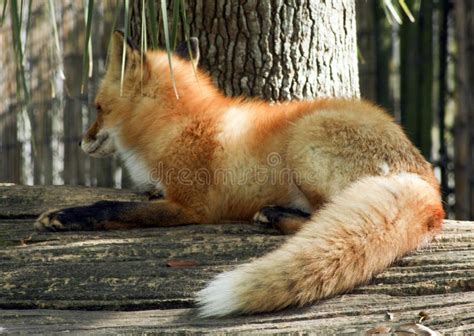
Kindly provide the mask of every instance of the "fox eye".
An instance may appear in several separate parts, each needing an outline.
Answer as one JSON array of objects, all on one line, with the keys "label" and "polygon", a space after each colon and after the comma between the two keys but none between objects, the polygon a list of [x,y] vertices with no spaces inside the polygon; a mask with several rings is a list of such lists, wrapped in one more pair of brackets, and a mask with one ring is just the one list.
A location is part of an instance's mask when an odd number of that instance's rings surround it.
[{"label": "fox eye", "polygon": [[96,109],[98,112],[102,110],[102,109],[100,104],[96,104]]}]

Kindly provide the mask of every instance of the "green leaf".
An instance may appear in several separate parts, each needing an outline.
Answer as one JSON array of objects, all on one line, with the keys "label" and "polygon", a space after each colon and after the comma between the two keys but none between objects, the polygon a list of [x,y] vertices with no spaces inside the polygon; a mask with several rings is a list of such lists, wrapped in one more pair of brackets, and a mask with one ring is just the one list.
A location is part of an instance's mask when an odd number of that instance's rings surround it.
[{"label": "green leaf", "polygon": [[192,56],[193,56],[191,52],[190,38],[189,25],[187,21],[187,17],[185,0],[180,0],[181,2],[181,15],[183,24],[185,39],[187,42],[189,57],[191,61],[195,78],[198,79],[196,69],[196,65],[194,60]]},{"label": "green leaf", "polygon": [[365,58],[364,58],[362,53],[358,45],[357,47],[357,54],[360,64],[365,64],[366,62]]},{"label": "green leaf", "polygon": [[395,8],[391,0],[384,0],[384,3],[386,7],[394,19],[398,24],[402,24],[402,20],[399,14]]},{"label": "green leaf", "polygon": [[155,0],[147,0],[147,9],[149,20],[149,25],[151,32],[151,42],[153,50],[158,48],[158,33],[159,35],[158,26],[157,11],[155,5]]},{"label": "green leaf", "polygon": [[20,12],[19,16],[20,22],[20,30],[21,28],[22,21],[23,19],[23,0],[20,0],[20,4],[19,6]]},{"label": "green leaf", "polygon": [[3,4],[2,15],[0,19],[0,28],[3,24],[5,19],[6,13],[6,9],[8,1],[9,0],[4,0]]},{"label": "green leaf", "polygon": [[62,64],[62,55],[60,47],[59,38],[56,21],[55,12],[54,2],[53,0],[49,0],[48,2],[49,6],[49,10],[51,17],[51,22],[53,29],[54,43],[55,45],[56,57],[59,64],[59,68],[60,76],[64,81],[65,77]]},{"label": "green leaf", "polygon": [[[23,52],[21,42],[21,26],[19,14],[18,9],[18,2],[15,0],[11,0],[10,8],[10,12],[12,23],[12,38],[15,56],[16,65],[17,69],[17,86],[23,90],[24,98],[28,103],[30,99],[29,92],[27,86],[24,67],[23,62]],[[18,92],[22,92],[19,89]]]},{"label": "green leaf", "polygon": [[406,3],[405,0],[399,0],[399,3],[401,7],[411,22],[415,22],[415,19],[409,8]]},{"label": "green leaf", "polygon": [[173,0],[173,14],[172,23],[171,44],[171,49],[174,51],[176,47],[177,43],[177,35],[179,22],[180,12],[180,5],[181,1],[179,0]]},{"label": "green leaf", "polygon": [[32,8],[32,0],[30,0],[28,6],[28,14],[26,27],[25,32],[25,40],[23,49],[23,53],[25,53],[29,35],[30,29],[31,18]]},{"label": "green leaf", "polygon": [[387,7],[384,2],[382,7],[383,9],[384,14],[386,18],[390,25],[394,24],[393,23],[392,17],[391,16],[389,12],[388,11]]},{"label": "green leaf", "polygon": [[126,59],[127,42],[129,31],[129,0],[125,0],[125,4],[124,25],[124,35],[123,42],[121,71],[120,84],[120,96],[124,95],[123,94],[123,87],[125,71]]},{"label": "green leaf", "polygon": [[[26,80],[25,71],[23,63],[24,56],[23,52],[21,36],[21,18],[18,11],[18,2],[15,0],[11,0],[10,7],[10,13],[12,24],[11,30],[12,34],[13,47],[15,55],[16,73],[17,94],[18,98],[22,104],[22,110],[25,111],[30,123],[32,124],[34,119],[33,113],[31,109],[31,99]],[[33,136],[31,139],[32,150],[33,156],[37,153],[35,140]],[[23,97],[21,97],[21,92],[23,92]]]},{"label": "green leaf", "polygon": [[166,0],[161,0],[161,10],[163,22],[163,27],[165,39],[166,52],[167,52],[168,59],[170,70],[170,75],[173,86],[174,91],[177,99],[179,99],[179,95],[177,91],[172,64],[171,54],[172,52],[170,44],[170,39],[168,26],[167,9],[166,4]]},{"label": "green leaf", "polygon": [[140,50],[140,81],[141,95],[143,95],[143,66],[144,54],[147,47],[146,42],[146,36],[147,32],[146,27],[146,17],[145,4],[145,0],[142,0],[142,6],[141,19]]},{"label": "green leaf", "polygon": [[106,67],[107,67],[109,59],[110,53],[110,49],[111,45],[112,37],[116,29],[116,25],[118,20],[119,14],[120,16],[121,6],[119,5],[120,1],[121,0],[116,0],[116,5],[115,9],[114,18],[108,44],[107,49],[106,63]]},{"label": "green leaf", "polygon": [[84,46],[85,48],[82,61],[82,73],[81,90],[81,94],[84,93],[84,89],[87,78],[88,71],[89,65],[88,61],[89,57],[89,51],[91,31],[92,17],[94,5],[94,0],[87,0],[87,10],[85,19],[86,21],[86,25],[85,44]]}]

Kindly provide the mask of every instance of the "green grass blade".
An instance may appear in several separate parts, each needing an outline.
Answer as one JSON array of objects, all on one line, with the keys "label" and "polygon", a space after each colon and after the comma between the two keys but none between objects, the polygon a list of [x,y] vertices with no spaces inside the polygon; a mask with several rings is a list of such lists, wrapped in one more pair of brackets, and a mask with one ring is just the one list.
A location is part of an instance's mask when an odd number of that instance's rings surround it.
[{"label": "green grass blade", "polygon": [[[52,99],[56,98],[55,81],[55,80],[54,76],[50,75],[49,77],[51,92],[51,97]],[[52,49],[54,48],[49,48],[48,52],[49,60],[50,64],[55,64],[55,57],[54,52]]]},{"label": "green grass blade", "polygon": [[171,49],[174,51],[176,47],[177,43],[178,29],[180,13],[180,8],[181,0],[173,0],[173,13],[172,22],[171,45]]},{"label": "green grass blade", "polygon": [[[11,0],[10,7],[10,12],[12,23],[12,37],[15,56],[16,65],[17,69],[17,87],[23,89],[24,98],[28,104],[30,99],[29,92],[27,86],[24,67],[23,62],[23,55],[21,39],[21,26],[19,14],[18,9],[18,2],[15,0]],[[19,89],[18,92],[22,92]]]},{"label": "green grass blade", "polygon": [[404,12],[411,22],[415,22],[415,19],[412,13],[406,3],[405,0],[399,0],[399,3]]},{"label": "green grass blade", "polygon": [[120,96],[124,95],[123,94],[123,87],[125,71],[126,59],[127,42],[129,31],[129,0],[125,0],[125,4],[124,23],[124,34],[123,43],[122,62],[121,66],[120,87]]},{"label": "green grass blade", "polygon": [[358,45],[357,47],[357,54],[360,64],[365,64],[366,62],[366,61]]},{"label": "green grass blade", "polygon": [[162,23],[162,15],[158,15],[158,23],[157,28],[158,26],[157,34],[158,48],[160,47],[160,34],[161,30],[158,28],[161,27]]},{"label": "green grass blade", "polygon": [[108,62],[109,60],[111,43],[113,35],[116,29],[116,25],[118,20],[119,14],[120,16],[121,6],[119,5],[120,1],[121,0],[116,0],[115,12],[114,13],[114,18],[108,44],[107,49],[106,61],[105,65],[107,69]]},{"label": "green grass blade", "polygon": [[167,53],[170,71],[170,75],[173,86],[174,91],[177,99],[179,99],[179,95],[176,86],[172,64],[171,54],[172,52],[170,44],[169,28],[168,23],[167,13],[166,0],[161,0],[161,10],[163,23],[163,27],[165,40],[166,51]]},{"label": "green grass blade", "polygon": [[151,44],[153,49],[157,49],[158,47],[158,33],[159,35],[158,27],[158,23],[157,12],[155,4],[155,0],[147,0],[147,9],[149,20],[149,27],[151,31]]},{"label": "green grass blade", "polygon": [[92,38],[89,38],[88,53],[88,70],[87,75],[88,73],[88,78],[91,78],[93,73],[93,55],[92,42]]},{"label": "green grass blade", "polygon": [[84,46],[85,48],[82,61],[82,73],[81,90],[81,94],[83,94],[86,81],[89,70],[88,68],[89,64],[88,59],[89,61],[89,51],[91,31],[92,17],[94,5],[94,0],[87,0],[87,10],[85,20],[86,18],[86,30]]},{"label": "green grass blade", "polygon": [[[146,22],[145,20],[144,26],[144,36],[143,34],[144,42],[144,49],[147,50],[148,50],[148,27]],[[145,11],[145,18],[146,20],[146,9]]]},{"label": "green grass blade", "polygon": [[386,18],[390,25],[393,25],[393,20],[389,12],[388,11],[387,7],[384,2],[382,6],[384,14]]},{"label": "green grass blade", "polygon": [[181,11],[181,15],[183,24],[185,39],[187,42],[188,49],[189,53],[189,57],[191,61],[193,69],[194,74],[197,80],[197,75],[196,68],[197,64],[195,64],[195,62],[192,56],[191,51],[190,38],[189,25],[187,21],[187,17],[185,0],[178,0],[181,1],[181,7],[180,5]]},{"label": "green grass blade", "polygon": [[391,0],[384,0],[384,3],[386,7],[394,19],[398,24],[402,24],[402,20],[399,15],[393,4]]},{"label": "green grass blade", "polygon": [[64,81],[65,77],[62,64],[62,55],[60,47],[59,38],[56,21],[55,10],[54,2],[53,0],[49,0],[48,2],[49,6],[49,10],[51,17],[51,22],[53,29],[54,42],[56,54],[56,57],[59,64],[59,69],[61,77]]},{"label": "green grass blade", "polygon": [[21,0],[20,3],[19,7],[20,11],[19,18],[20,24],[20,28],[21,30],[21,26],[23,22],[23,0]]},{"label": "green grass blade", "polygon": [[[10,5],[10,14],[12,26],[11,28],[13,45],[15,55],[16,73],[17,95],[22,107],[22,110],[26,112],[30,124],[33,124],[34,117],[31,108],[31,99],[26,80],[25,71],[23,63],[24,56],[22,47],[21,34],[21,18],[19,14],[18,2],[15,0],[11,0]],[[32,154],[35,156],[37,152],[35,138],[31,137]],[[21,96],[21,92],[23,92],[23,97]]]},{"label": "green grass blade", "polygon": [[31,19],[32,15],[31,16],[32,10],[32,0],[29,0],[28,9],[28,14],[26,26],[25,33],[25,39],[24,43],[23,52],[25,54],[29,36]]},{"label": "green grass blade", "polygon": [[3,24],[6,16],[6,11],[8,0],[4,0],[3,5],[2,14],[0,20],[0,28]]},{"label": "green grass blade", "polygon": [[140,82],[141,94],[143,97],[143,66],[144,54],[146,47],[146,17],[145,4],[145,0],[142,0],[142,4],[141,9],[142,7],[141,16],[141,24],[140,45]]}]

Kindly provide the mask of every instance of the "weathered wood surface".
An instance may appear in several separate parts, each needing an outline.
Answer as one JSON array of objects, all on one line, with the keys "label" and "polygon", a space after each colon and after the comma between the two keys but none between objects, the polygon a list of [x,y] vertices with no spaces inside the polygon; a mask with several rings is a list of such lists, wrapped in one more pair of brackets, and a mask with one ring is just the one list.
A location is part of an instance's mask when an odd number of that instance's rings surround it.
[{"label": "weathered wood surface", "polygon": [[144,195],[139,194],[124,190],[104,188],[98,188],[59,186],[50,187],[40,186],[22,186],[18,185],[12,186],[0,184],[0,218],[16,218],[35,217],[45,210],[70,206],[84,205],[101,200],[147,200]]},{"label": "weathered wood surface", "polygon": [[[407,323],[417,321],[422,310],[431,317],[421,323],[441,332],[474,333],[474,223],[446,221],[445,230],[431,245],[402,259],[367,285],[359,287],[352,292],[302,309],[289,309],[279,313],[217,320],[200,320],[194,315],[193,296],[212,276],[275,248],[285,239],[274,231],[251,224],[238,223],[221,225],[207,225],[108,232],[54,233],[35,234],[32,228],[34,216],[47,209],[77,204],[84,204],[103,199],[143,199],[143,196],[124,191],[66,187],[0,187],[0,334],[3,326],[9,332],[29,333],[46,333],[63,332],[103,334],[152,332],[175,333],[201,332],[290,333],[347,334],[364,332],[376,326],[393,327],[392,331]],[[188,261],[190,265],[179,268],[166,266],[177,260]],[[387,320],[387,312],[400,314],[395,320]]]}]

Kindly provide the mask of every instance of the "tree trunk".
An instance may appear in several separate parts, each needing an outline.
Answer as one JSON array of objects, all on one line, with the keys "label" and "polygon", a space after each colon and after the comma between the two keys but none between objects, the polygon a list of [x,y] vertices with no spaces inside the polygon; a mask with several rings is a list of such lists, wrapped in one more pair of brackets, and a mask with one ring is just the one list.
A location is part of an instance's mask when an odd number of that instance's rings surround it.
[{"label": "tree trunk", "polygon": [[[281,100],[312,98],[318,96],[330,96],[359,97],[359,89],[354,1],[340,0],[314,0],[248,1],[244,3],[236,1],[210,0],[203,1],[189,0],[187,4],[187,17],[190,27],[191,35],[200,38],[201,66],[209,72],[226,95],[238,95],[255,96],[274,101]],[[141,2],[136,1],[132,10],[131,30],[133,39],[139,41],[141,22]]]},{"label": "tree trunk", "polygon": [[458,111],[455,124],[455,145],[456,153],[455,157],[456,213],[456,218],[463,219],[474,218],[474,130],[472,126],[474,122],[474,94],[473,90],[474,84],[474,65],[472,61],[474,58],[474,41],[472,37],[474,36],[474,3],[470,0],[461,0],[455,2],[455,11],[457,30],[457,38],[458,52],[457,67]]}]

